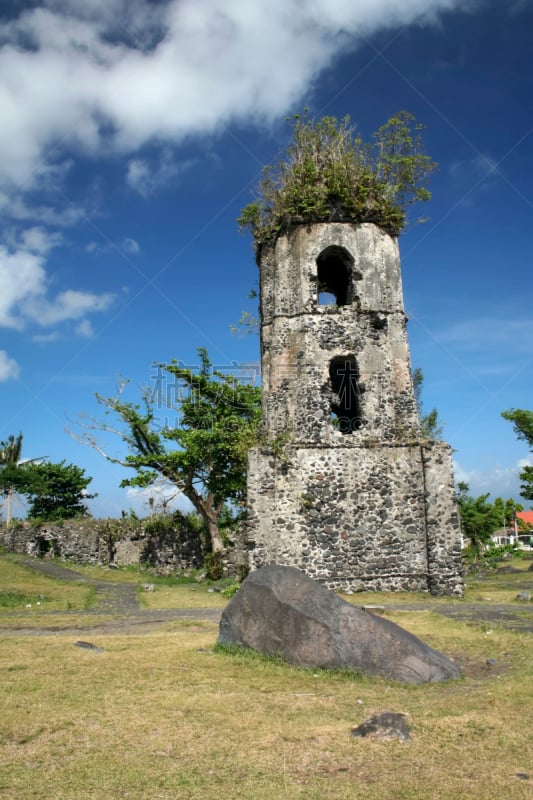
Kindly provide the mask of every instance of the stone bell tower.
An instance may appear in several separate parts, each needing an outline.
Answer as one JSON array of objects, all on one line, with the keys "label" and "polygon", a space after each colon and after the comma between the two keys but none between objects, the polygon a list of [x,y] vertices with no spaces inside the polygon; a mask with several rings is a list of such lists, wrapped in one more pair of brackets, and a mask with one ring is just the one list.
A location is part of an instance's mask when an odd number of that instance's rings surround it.
[{"label": "stone bell tower", "polygon": [[460,528],[454,496],[451,450],[446,443],[423,441],[413,389],[397,240],[373,224],[331,223],[300,225],[262,249],[260,260],[261,343],[264,445],[250,452],[248,478],[250,562],[253,569],[271,563],[295,566],[332,589],[425,590],[435,593],[462,595]]}]

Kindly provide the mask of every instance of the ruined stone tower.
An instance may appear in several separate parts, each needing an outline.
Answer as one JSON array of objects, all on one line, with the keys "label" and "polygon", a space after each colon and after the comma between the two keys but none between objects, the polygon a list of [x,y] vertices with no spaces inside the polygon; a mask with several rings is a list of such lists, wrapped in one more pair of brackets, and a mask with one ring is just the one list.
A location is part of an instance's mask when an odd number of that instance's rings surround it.
[{"label": "ruined stone tower", "polygon": [[462,594],[459,523],[455,503],[450,449],[447,444],[422,440],[412,380],[397,240],[373,224],[323,223],[297,227],[262,249],[260,258],[261,328],[264,446],[250,452],[248,480],[251,562],[252,569],[271,562],[298,567],[330,589],[427,590],[433,593]]}]

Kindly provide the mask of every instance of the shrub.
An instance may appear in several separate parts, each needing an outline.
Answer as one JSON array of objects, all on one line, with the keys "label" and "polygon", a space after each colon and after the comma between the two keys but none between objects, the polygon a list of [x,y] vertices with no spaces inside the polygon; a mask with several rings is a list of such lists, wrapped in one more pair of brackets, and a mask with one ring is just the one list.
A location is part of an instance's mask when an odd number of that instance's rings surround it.
[{"label": "shrub", "polygon": [[358,223],[373,222],[392,235],[398,235],[406,224],[406,207],[417,201],[428,200],[431,196],[425,185],[436,165],[421,149],[420,131],[423,127],[407,111],[401,111],[389,119],[373,136],[373,142],[365,144],[347,117],[340,121],[333,117],[325,117],[317,121],[295,115],[293,122],[293,137],[284,155],[274,165],[265,167],[258,189],[258,198],[243,209],[238,222],[241,229],[249,228],[253,235],[258,256],[262,247],[298,224],[333,221]]},{"label": "shrub", "polygon": [[205,557],[204,562],[204,566],[206,570],[208,579],[216,581],[219,580],[224,576],[224,571],[222,557],[222,553],[217,551],[217,552],[208,553]]}]

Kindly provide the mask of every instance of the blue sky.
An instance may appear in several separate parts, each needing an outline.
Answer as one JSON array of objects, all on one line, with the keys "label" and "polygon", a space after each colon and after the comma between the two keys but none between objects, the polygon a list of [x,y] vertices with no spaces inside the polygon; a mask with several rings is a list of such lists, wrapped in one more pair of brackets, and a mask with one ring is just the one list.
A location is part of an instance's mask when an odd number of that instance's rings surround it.
[{"label": "blue sky", "polygon": [[[411,225],[400,238],[405,300],[413,365],[423,368],[425,409],[437,408],[456,456],[456,478],[469,482],[472,492],[518,497],[518,471],[529,454],[499,413],[509,407],[532,408],[533,110],[533,1],[472,0],[168,0],[164,3],[141,0],[52,0],[30,4],[13,0],[0,10],[0,201],[2,238],[0,244],[0,439],[23,432],[25,456],[71,461],[85,468],[99,497],[90,504],[94,515],[115,515],[132,507],[142,512],[145,500],[117,487],[127,472],[75,441],[64,429],[82,414],[102,416],[94,394],[113,395],[121,375],[130,379],[129,399],[154,382],[153,361],[176,359],[195,365],[197,347],[206,346],[215,365],[258,362],[258,338],[233,336],[229,329],[244,309],[255,310],[246,295],[258,282],[250,238],[237,232],[236,217],[252,196],[263,164],[271,162],[288,142],[286,116],[308,107],[313,116],[349,114],[366,138],[399,109],[407,109],[426,125],[426,151],[441,165],[431,184],[433,199],[417,210],[430,218],[426,225]],[[107,444],[115,455],[121,452],[119,439]]]}]

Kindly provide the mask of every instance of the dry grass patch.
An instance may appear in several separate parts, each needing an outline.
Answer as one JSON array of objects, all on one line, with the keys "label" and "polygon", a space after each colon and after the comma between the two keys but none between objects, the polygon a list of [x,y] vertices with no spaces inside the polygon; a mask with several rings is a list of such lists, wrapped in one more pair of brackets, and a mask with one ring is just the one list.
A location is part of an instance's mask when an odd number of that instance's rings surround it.
[{"label": "dry grass patch", "polygon": [[92,580],[107,581],[114,583],[131,583],[140,587],[144,584],[154,584],[154,592],[139,592],[139,600],[143,607],[150,609],[165,609],[178,608],[189,609],[198,607],[211,608],[222,608],[228,603],[227,599],[218,591],[214,591],[211,582],[173,582],[173,579],[158,578],[141,566],[128,568],[112,569],[108,567],[89,565],[77,565],[65,564],[71,569]]},{"label": "dry grass patch", "polygon": [[154,592],[141,592],[139,596],[143,606],[149,609],[171,609],[215,608],[224,608],[229,601],[219,592],[210,592],[207,584],[188,584],[176,586],[166,586],[156,584]]},{"label": "dry grass patch", "polygon": [[[516,775],[533,773],[526,740],[532,697],[531,636],[498,630],[489,635],[480,628],[425,614],[402,614],[402,624],[452,656],[481,670],[456,682],[412,687],[340,674],[299,670],[248,654],[230,656],[213,652],[218,627],[212,623],[195,623],[144,636],[96,636],[89,640],[105,650],[101,654],[75,647],[73,636],[0,639],[0,666],[5,677],[0,686],[0,736],[3,771],[0,780],[1,797],[68,800],[92,798],[219,800],[221,796],[251,800],[382,800],[387,797],[396,800],[495,800],[530,797],[532,782]],[[384,709],[408,713],[413,739],[407,744],[350,738],[351,728]],[[502,672],[482,671],[488,659],[506,663]]]},{"label": "dry grass patch", "polygon": [[518,592],[525,588],[533,591],[533,572],[527,571],[532,560],[524,558],[520,559],[512,559],[501,563],[499,569],[503,570],[507,569],[518,570],[514,572],[499,572],[495,570],[478,578],[475,574],[467,576],[465,580],[465,601],[470,602],[482,602],[489,605],[498,604],[514,603]]},{"label": "dry grass patch", "polygon": [[114,583],[130,583],[137,584],[151,581],[150,575],[140,565],[131,567],[112,568],[108,566],[83,564],[74,564],[70,562],[61,562],[69,569],[79,573],[81,577],[89,578],[93,580],[106,581]]}]

